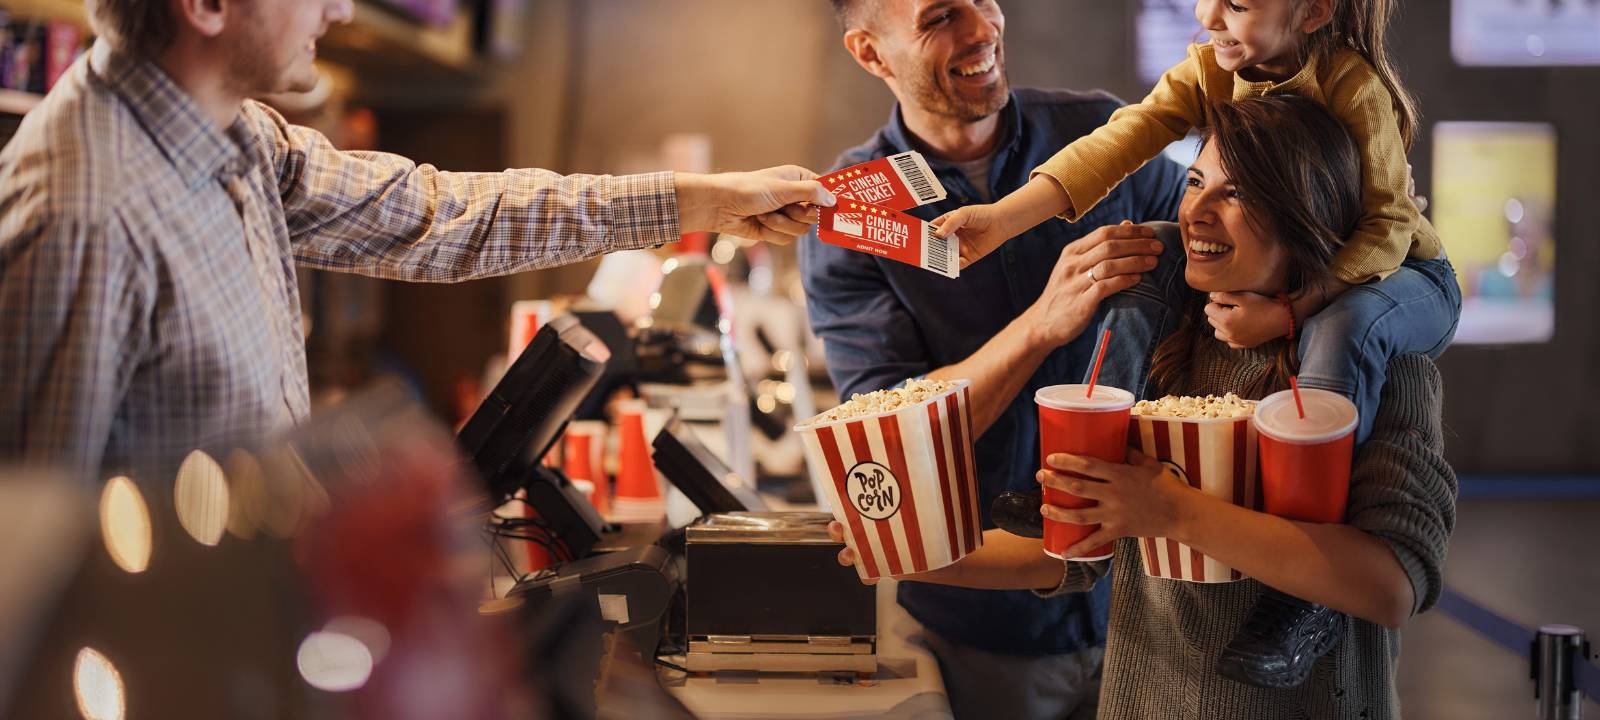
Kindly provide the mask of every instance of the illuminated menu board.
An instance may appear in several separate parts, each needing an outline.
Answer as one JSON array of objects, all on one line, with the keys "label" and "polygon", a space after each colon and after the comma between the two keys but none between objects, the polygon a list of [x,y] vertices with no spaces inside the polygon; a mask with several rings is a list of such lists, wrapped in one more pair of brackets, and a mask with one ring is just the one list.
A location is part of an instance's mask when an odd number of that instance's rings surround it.
[{"label": "illuminated menu board", "polygon": [[1556,132],[1550,124],[1538,123],[1439,122],[1434,131],[1432,221],[1445,244],[1463,291],[1463,309],[1455,343],[1530,343],[1550,341],[1554,328],[1554,271],[1557,246],[1553,232],[1556,203]]},{"label": "illuminated menu board", "polygon": [[1153,84],[1160,79],[1164,72],[1184,59],[1188,45],[1205,40],[1205,36],[1195,16],[1195,3],[1191,0],[1141,0],[1136,25],[1137,66],[1140,80]]}]

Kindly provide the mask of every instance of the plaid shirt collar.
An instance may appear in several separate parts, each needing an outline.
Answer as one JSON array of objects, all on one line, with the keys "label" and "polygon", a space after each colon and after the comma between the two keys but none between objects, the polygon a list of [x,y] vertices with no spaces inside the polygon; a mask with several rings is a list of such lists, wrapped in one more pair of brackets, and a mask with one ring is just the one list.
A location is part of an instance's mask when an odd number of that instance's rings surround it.
[{"label": "plaid shirt collar", "polygon": [[204,115],[193,99],[153,62],[113,49],[107,42],[96,42],[90,54],[91,69],[120,97],[174,167],[189,188],[216,177],[224,170],[238,168],[237,160],[243,155],[235,137],[239,122],[226,133]]}]

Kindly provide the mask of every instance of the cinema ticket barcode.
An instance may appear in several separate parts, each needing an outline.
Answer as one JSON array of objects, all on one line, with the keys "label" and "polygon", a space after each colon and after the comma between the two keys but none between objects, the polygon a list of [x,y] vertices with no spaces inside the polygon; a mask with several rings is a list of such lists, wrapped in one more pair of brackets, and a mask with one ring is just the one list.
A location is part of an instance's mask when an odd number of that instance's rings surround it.
[{"label": "cinema ticket barcode", "polygon": [[946,198],[946,193],[921,155],[913,151],[891,156],[891,161],[903,181],[911,189],[920,205],[938,201]]},{"label": "cinema ticket barcode", "polygon": [[940,238],[931,224],[924,223],[924,247],[923,268],[948,277],[959,277],[959,270],[952,268],[953,262],[951,243],[951,238]]}]

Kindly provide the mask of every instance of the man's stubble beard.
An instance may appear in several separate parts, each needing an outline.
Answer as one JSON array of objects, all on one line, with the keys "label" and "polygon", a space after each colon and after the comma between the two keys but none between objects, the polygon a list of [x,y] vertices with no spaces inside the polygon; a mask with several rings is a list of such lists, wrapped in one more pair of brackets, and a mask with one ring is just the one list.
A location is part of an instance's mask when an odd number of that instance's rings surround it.
[{"label": "man's stubble beard", "polygon": [[[247,32],[232,45],[228,59],[229,79],[243,97],[258,97],[263,95],[287,92],[305,92],[314,88],[316,73],[310,72],[310,79],[295,77],[291,72],[301,50],[296,49],[292,60],[281,65],[275,55],[278,49],[276,39],[259,32]],[[244,6],[244,28],[260,27],[257,6],[252,2],[246,2]]]},{"label": "man's stubble beard", "polygon": [[923,80],[913,84],[911,90],[921,106],[930,112],[966,123],[977,122],[998,113],[1007,101],[1009,84],[1007,75],[1002,65],[999,79],[986,90],[986,95],[983,99],[974,101],[960,97],[948,84],[940,82],[944,77],[936,70],[930,70]]}]

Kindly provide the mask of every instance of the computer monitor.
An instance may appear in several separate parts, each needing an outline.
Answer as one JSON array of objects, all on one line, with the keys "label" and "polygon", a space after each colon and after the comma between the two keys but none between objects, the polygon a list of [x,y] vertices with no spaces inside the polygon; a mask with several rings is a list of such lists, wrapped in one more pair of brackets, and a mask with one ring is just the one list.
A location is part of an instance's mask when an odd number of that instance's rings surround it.
[{"label": "computer monitor", "polygon": [[491,501],[502,502],[521,486],[530,467],[543,457],[560,437],[578,405],[602,373],[611,352],[571,315],[560,315],[543,326],[459,432],[458,443],[487,483]]},{"label": "computer monitor", "polygon": [[570,560],[587,555],[607,526],[596,510],[561,471],[538,462],[553,448],[580,402],[594,386],[603,371],[611,352],[570,314],[553,318],[540,330],[458,434],[458,443],[480,474],[493,507],[504,503],[520,490],[545,531]]},{"label": "computer monitor", "polygon": [[574,310],[573,315],[609,349],[611,354],[603,372],[593,388],[576,409],[576,418],[582,420],[606,420],[606,403],[619,389],[628,388],[637,392],[640,370],[637,348],[627,328],[615,313],[609,310]]},{"label": "computer monitor", "polygon": [[690,500],[702,514],[767,510],[766,505],[754,493],[743,487],[736,491],[724,484],[723,480],[736,474],[694,435],[694,431],[675,417],[662,428],[653,441],[653,460],[661,474]]}]

